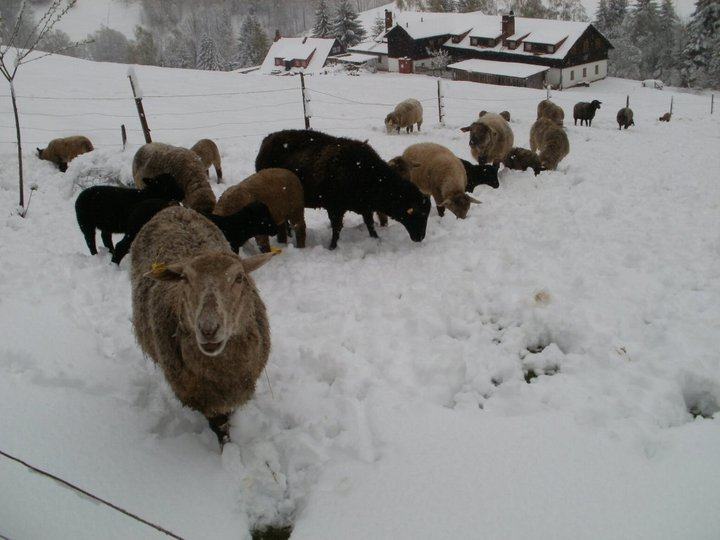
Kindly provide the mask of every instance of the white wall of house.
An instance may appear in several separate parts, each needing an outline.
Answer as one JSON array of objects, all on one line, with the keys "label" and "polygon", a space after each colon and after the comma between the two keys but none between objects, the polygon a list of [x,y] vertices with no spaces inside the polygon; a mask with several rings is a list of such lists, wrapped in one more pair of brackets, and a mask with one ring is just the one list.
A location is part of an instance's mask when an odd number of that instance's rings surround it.
[{"label": "white wall of house", "polygon": [[393,72],[399,72],[399,59],[397,58],[392,58],[388,57],[388,71]]},{"label": "white wall of house", "polygon": [[[558,82],[564,88],[568,88],[583,83],[588,83],[602,79],[607,76],[607,60],[602,60],[563,69],[561,75],[561,81]],[[560,71],[552,69],[551,71]]]},{"label": "white wall of house", "polygon": [[388,60],[388,56],[386,55],[379,55],[378,58],[378,62],[377,69],[383,71],[388,71],[389,69]]}]

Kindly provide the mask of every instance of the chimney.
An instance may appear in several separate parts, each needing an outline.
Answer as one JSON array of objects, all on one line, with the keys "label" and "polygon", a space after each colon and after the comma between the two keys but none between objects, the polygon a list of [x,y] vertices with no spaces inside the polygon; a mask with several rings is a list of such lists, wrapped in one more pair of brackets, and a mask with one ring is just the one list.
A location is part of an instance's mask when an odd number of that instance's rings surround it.
[{"label": "chimney", "polygon": [[279,29],[276,29],[274,40],[274,42],[276,42],[280,40],[281,38],[282,37],[280,32]]},{"label": "chimney", "polygon": [[512,10],[507,14],[502,15],[502,38],[506,38],[515,34],[515,20],[514,13]]},{"label": "chimney", "polygon": [[393,15],[391,11],[386,9],[385,12],[385,27],[386,31],[391,29],[393,26]]}]

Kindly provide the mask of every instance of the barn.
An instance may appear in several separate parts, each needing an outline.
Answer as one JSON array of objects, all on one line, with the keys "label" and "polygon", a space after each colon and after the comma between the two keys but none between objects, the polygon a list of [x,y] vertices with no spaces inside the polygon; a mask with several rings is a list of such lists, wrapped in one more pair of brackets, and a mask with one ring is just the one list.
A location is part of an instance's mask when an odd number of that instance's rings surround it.
[{"label": "barn", "polygon": [[540,89],[544,88],[546,73],[550,71],[548,67],[521,63],[470,59],[446,66],[452,72],[454,80],[467,81],[489,84],[524,87]]}]

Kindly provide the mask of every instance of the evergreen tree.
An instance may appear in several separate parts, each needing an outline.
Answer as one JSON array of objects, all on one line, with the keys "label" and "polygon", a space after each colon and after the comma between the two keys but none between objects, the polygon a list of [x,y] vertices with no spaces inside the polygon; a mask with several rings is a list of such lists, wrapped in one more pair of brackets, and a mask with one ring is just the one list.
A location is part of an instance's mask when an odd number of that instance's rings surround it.
[{"label": "evergreen tree", "polygon": [[625,20],[627,14],[628,2],[627,0],[608,0],[608,12],[606,33],[610,36],[617,36],[621,35],[621,28]]},{"label": "evergreen tree", "polygon": [[361,42],[365,37],[366,33],[362,25],[358,20],[358,15],[350,3],[350,0],[340,0],[337,7],[337,12],[332,25],[333,33],[344,47],[349,47]]},{"label": "evergreen tree", "polygon": [[428,0],[427,10],[431,12],[451,12],[455,11],[455,2],[452,0]]},{"label": "evergreen tree", "polygon": [[510,9],[512,9],[517,16],[531,18],[548,18],[549,14],[548,10],[543,3],[542,0],[512,0],[510,3]]},{"label": "evergreen tree", "polygon": [[629,36],[635,46],[642,50],[642,56],[639,75],[643,78],[653,78],[659,76],[659,67],[663,40],[658,38],[660,27],[660,22],[658,8],[654,0],[637,0],[630,14]]},{"label": "evergreen tree", "polygon": [[462,13],[471,12],[482,11],[481,4],[484,3],[480,0],[458,0],[457,5],[457,11]]},{"label": "evergreen tree", "polygon": [[200,45],[196,63],[196,68],[202,70],[219,71],[222,67],[216,44],[213,38],[206,33],[202,38]]},{"label": "evergreen tree", "polygon": [[330,21],[330,14],[329,9],[325,0],[320,0],[315,11],[315,24],[312,33],[313,37],[332,37],[332,27]]},{"label": "evergreen tree", "polygon": [[617,35],[612,42],[615,49],[609,50],[608,69],[608,75],[618,77],[634,79],[640,79],[640,66],[642,59],[642,52],[634,43],[630,35],[630,19],[628,16],[623,24],[615,29]]},{"label": "evergreen tree", "polygon": [[573,21],[587,21],[588,19],[587,14],[581,0],[549,0],[549,16],[555,19]]},{"label": "evergreen tree", "polygon": [[720,26],[720,0],[698,0],[687,30],[687,42],[684,49],[685,62],[684,67],[685,74],[689,83],[695,86],[701,86],[720,87]]},{"label": "evergreen tree", "polygon": [[385,32],[385,17],[381,14],[379,12],[373,24],[372,28],[371,33],[374,38],[377,38]]},{"label": "evergreen tree", "polygon": [[158,50],[155,44],[154,39],[152,34],[139,25],[135,26],[135,40],[130,45],[130,58],[132,63],[144,65],[156,65],[158,58]]},{"label": "evergreen tree", "polygon": [[663,79],[669,78],[673,70],[681,59],[678,55],[677,44],[680,35],[678,31],[680,26],[679,19],[675,10],[672,0],[663,0],[660,8],[659,17],[659,36],[660,45],[659,68],[661,69]]},{"label": "evergreen tree", "polygon": [[596,13],[595,18],[594,24],[598,30],[604,33],[609,29],[610,23],[610,15],[608,5],[606,0],[600,0]]},{"label": "evergreen tree", "polygon": [[270,47],[270,43],[269,38],[256,18],[251,13],[245,20],[240,30],[240,34],[238,42],[237,66],[242,67],[253,66],[261,64],[265,57]]}]

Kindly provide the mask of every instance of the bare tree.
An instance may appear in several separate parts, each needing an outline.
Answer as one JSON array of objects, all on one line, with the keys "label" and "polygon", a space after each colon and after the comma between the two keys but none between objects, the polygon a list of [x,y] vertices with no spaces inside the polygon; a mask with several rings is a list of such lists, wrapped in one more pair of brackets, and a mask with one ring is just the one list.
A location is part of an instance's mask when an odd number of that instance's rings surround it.
[{"label": "bare tree", "polygon": [[19,196],[20,216],[25,217],[22,151],[22,143],[17,103],[14,83],[19,69],[22,65],[77,46],[81,44],[76,42],[56,50],[47,51],[29,58],[40,42],[44,40],[63,16],[76,4],[77,0],[52,0],[45,13],[24,36],[20,29],[28,24],[31,15],[27,0],[22,0],[15,22],[0,18],[0,29],[4,27],[5,32],[1,33],[9,36],[5,43],[0,43],[0,72],[7,81],[9,85],[15,121],[19,172]]}]

